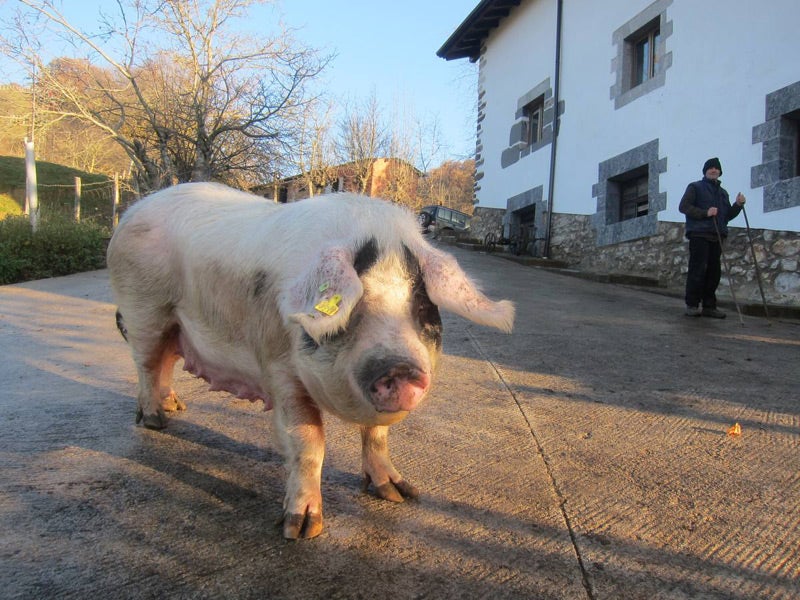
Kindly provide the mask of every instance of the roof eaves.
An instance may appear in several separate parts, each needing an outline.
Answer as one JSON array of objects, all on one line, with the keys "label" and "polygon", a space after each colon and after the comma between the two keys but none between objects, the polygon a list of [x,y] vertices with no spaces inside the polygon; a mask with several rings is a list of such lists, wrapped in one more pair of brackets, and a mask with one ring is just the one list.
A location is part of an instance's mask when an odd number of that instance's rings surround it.
[{"label": "roof eaves", "polygon": [[482,0],[472,11],[436,53],[439,57],[449,60],[468,58],[474,63],[479,57],[481,46],[491,30],[498,26],[501,20],[508,16],[512,9],[520,4],[522,0]]}]

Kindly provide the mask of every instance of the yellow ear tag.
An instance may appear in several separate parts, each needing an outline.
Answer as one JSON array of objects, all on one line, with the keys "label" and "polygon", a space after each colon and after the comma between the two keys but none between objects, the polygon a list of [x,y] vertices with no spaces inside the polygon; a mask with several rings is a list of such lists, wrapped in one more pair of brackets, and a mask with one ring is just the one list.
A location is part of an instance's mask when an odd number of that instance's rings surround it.
[{"label": "yellow ear tag", "polygon": [[329,316],[331,316],[337,313],[339,309],[339,305],[342,299],[342,295],[336,294],[330,298],[322,301],[317,304],[314,308],[320,312]]}]

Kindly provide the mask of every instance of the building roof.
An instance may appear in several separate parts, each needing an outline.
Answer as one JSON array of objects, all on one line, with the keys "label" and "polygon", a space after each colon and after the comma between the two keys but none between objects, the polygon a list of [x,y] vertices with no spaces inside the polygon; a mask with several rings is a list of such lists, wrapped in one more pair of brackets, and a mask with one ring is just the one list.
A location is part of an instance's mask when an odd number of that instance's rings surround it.
[{"label": "building roof", "polygon": [[483,0],[479,3],[437,52],[437,56],[449,60],[467,58],[474,62],[479,58],[481,46],[491,30],[497,26],[511,11],[515,7],[520,5],[521,0]]}]

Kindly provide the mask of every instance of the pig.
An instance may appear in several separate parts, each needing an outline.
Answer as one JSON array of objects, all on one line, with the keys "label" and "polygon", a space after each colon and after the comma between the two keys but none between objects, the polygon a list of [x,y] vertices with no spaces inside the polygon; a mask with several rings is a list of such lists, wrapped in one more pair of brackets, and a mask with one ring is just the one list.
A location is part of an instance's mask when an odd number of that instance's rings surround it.
[{"label": "pig", "polygon": [[398,503],[419,493],[393,466],[388,449],[388,427],[404,419],[429,392],[442,345],[440,307],[479,324],[511,332],[515,308],[509,300],[493,301],[485,296],[451,256],[426,242],[411,211],[389,202],[347,193],[320,196],[288,204],[275,204],[252,194],[213,183],[187,183],[164,189],[134,204],[123,216],[109,244],[107,258],[119,329],[129,344],[139,380],[136,422],[155,430],[167,426],[165,412],[186,409],[172,387],[173,366],[182,358],[184,369],[208,382],[210,389],[230,392],[240,398],[262,401],[272,412],[285,457],[287,476],[283,506],[283,534],[286,539],[313,538],[323,530],[321,484],[324,444],[322,410],[360,427],[362,442],[362,471],[366,489],[371,483],[378,497]]}]

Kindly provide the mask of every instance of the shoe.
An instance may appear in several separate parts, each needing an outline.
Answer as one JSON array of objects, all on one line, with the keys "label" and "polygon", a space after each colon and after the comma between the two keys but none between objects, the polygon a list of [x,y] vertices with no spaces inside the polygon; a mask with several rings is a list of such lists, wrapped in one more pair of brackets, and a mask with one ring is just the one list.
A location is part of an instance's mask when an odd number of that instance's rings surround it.
[{"label": "shoe", "polygon": [[695,307],[689,306],[687,304],[684,315],[692,317],[697,317],[701,316],[701,310],[697,307]]},{"label": "shoe", "polygon": [[706,308],[704,307],[701,312],[702,316],[711,318],[722,319],[726,318],[726,313],[719,310],[715,308]]}]

